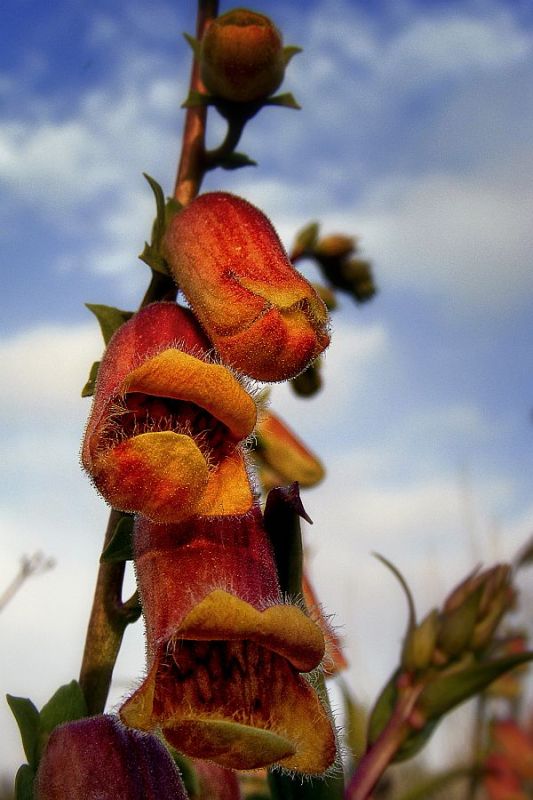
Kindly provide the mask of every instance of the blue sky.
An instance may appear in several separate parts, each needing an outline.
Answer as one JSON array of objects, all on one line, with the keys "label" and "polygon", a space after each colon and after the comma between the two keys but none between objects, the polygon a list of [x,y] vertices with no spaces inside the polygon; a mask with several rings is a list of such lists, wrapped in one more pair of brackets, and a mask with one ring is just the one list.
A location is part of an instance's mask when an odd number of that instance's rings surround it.
[{"label": "blue sky", "polygon": [[[285,387],[274,387],[273,404],[323,458],[329,471],[325,484],[305,496],[314,525],[307,533],[313,557],[311,568],[326,605],[347,637],[352,663],[349,680],[362,697],[370,700],[393,667],[405,615],[398,588],[369,554],[376,549],[398,564],[412,583],[422,612],[441,597],[475,562],[510,557],[533,531],[531,324],[533,173],[533,12],[526,2],[344,2],[316,0],[310,3],[257,2],[253,7],[270,14],[284,32],[285,41],[305,47],[290,66],[284,86],[302,103],[303,111],[265,110],[248,126],[241,147],[260,163],[258,168],[210,175],[205,189],[224,188],[243,195],[267,212],[288,246],[297,229],[312,219],[321,220],[323,232],[342,231],[359,236],[364,253],[372,259],[380,292],[373,303],[358,309],[345,297],[333,319],[333,342],[326,358],[324,391],[312,402],[295,399]],[[0,244],[3,268],[1,366],[5,389],[1,395],[0,586],[16,572],[19,555],[41,549],[58,559],[54,571],[27,584],[0,619],[4,653],[0,676],[1,691],[31,695],[38,704],[77,673],[106,510],[79,469],[77,452],[89,404],[78,397],[90,364],[101,352],[98,332],[84,301],[136,308],[149,273],[136,257],[151,226],[154,205],[141,173],[149,172],[170,192],[176,167],[190,55],[180,32],[193,30],[192,3],[105,2],[9,0],[3,14],[0,54]],[[132,631],[117,671],[116,700],[142,671],[142,638]],[[13,732],[1,744],[0,763],[12,766],[23,757],[7,713],[1,709],[2,728]],[[215,142],[224,128],[213,115],[209,136]]]}]

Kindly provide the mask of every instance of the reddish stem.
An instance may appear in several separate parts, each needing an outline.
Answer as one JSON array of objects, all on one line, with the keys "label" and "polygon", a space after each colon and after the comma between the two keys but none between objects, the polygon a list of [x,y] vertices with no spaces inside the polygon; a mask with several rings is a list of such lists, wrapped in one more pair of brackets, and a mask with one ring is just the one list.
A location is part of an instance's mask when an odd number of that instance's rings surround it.
[{"label": "reddish stem", "polygon": [[346,800],[367,800],[379,779],[391,762],[410,731],[409,717],[415,706],[423,686],[419,684],[402,690],[395,708],[387,724],[374,743],[367,751],[359,763],[357,768],[346,789]]}]

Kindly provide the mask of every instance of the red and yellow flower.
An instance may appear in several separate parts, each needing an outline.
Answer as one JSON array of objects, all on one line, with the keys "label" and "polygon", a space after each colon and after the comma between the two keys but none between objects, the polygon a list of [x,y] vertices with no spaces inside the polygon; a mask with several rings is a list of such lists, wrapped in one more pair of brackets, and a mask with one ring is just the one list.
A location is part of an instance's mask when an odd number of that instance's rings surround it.
[{"label": "red and yellow flower", "polygon": [[124,723],[147,731],[160,726],[165,738],[185,755],[208,759],[232,769],[250,769],[275,764],[307,774],[321,774],[335,762],[335,737],[327,711],[306,674],[318,667],[324,654],[324,639],[319,627],[299,608],[282,602],[270,545],[265,537],[260,510],[256,507],[241,516],[212,518],[199,517],[182,524],[156,525],[142,518],[137,518],[134,536],[136,570],[146,623],[148,647],[148,674],[139,688],[125,703],[119,713]]},{"label": "red and yellow flower", "polygon": [[120,510],[140,513],[157,522],[176,522],[196,514],[218,515],[244,513],[251,507],[253,499],[241,444],[253,430],[256,419],[256,403],[233,373],[209,357],[211,347],[190,311],[171,303],[156,303],[144,308],[118,330],[110,341],[100,367],[94,400],[82,449],[82,463],[109,504]]},{"label": "red and yellow flower", "polygon": [[262,212],[242,198],[223,192],[201,194],[170,221],[163,242],[163,251],[172,272],[207,334],[225,363],[253,378],[264,381],[281,381],[296,376],[329,345],[327,309],[310,283],[293,268],[272,225]]}]

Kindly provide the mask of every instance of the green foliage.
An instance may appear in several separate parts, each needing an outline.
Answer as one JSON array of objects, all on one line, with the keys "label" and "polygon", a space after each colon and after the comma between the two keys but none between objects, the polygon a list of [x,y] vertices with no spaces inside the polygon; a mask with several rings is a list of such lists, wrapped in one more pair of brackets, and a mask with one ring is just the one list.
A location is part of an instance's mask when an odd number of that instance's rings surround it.
[{"label": "green foliage", "polygon": [[41,757],[50,735],[54,728],[61,724],[80,719],[88,715],[87,705],[80,686],[77,681],[73,680],[68,684],[61,686],[39,712],[30,699],[7,695],[7,701],[17,722],[21,736],[24,750],[28,763],[23,765],[19,769],[16,777],[15,790],[16,800],[31,800],[33,781]]},{"label": "green foliage", "polygon": [[150,243],[146,242],[143,251],[138,257],[155,272],[166,276],[170,275],[167,263],[161,252],[161,245],[163,237],[167,224],[174,214],[178,212],[181,208],[180,204],[173,198],[166,200],[162,188],[152,177],[145,173],[143,173],[153,192],[156,205],[156,216],[153,223]]},{"label": "green foliage", "polygon": [[8,704],[16,720],[20,733],[24,751],[29,765],[35,769],[38,761],[39,725],[40,725],[40,719],[38,710],[29,698],[18,697],[7,694],[7,700]]},{"label": "green foliage", "polygon": [[233,170],[248,166],[257,166],[257,162],[252,159],[244,153],[237,152],[233,152],[217,161],[217,166],[218,166],[226,170]]},{"label": "green foliage", "polygon": [[89,397],[93,395],[95,390],[96,382],[99,369],[100,365],[100,361],[95,361],[92,365],[90,371],[88,379],[81,392],[81,397]]},{"label": "green foliage", "polygon": [[100,558],[100,562],[111,563],[115,563],[129,560],[133,560],[132,541],[133,525],[134,521],[133,516],[124,514],[119,520],[109,543],[102,553]]},{"label": "green foliage", "polygon": [[27,764],[22,764],[17,772],[15,780],[15,800],[33,800],[34,796],[33,791],[35,776],[34,770]]},{"label": "green foliage", "polygon": [[85,303],[86,306],[96,317],[100,326],[105,345],[107,345],[115,332],[118,328],[133,316],[134,312],[122,310],[114,307],[101,304],[95,304]]}]

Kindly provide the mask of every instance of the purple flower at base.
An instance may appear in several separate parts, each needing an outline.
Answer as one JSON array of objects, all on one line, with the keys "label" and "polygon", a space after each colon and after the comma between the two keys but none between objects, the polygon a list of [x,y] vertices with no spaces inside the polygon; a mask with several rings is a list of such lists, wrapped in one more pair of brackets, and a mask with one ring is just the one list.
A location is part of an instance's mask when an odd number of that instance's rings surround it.
[{"label": "purple flower at base", "polygon": [[162,743],[153,735],[140,733],[124,726],[114,717],[106,714],[61,725],[52,732],[38,770],[35,788],[35,800],[188,800],[185,788],[171,757]]}]

